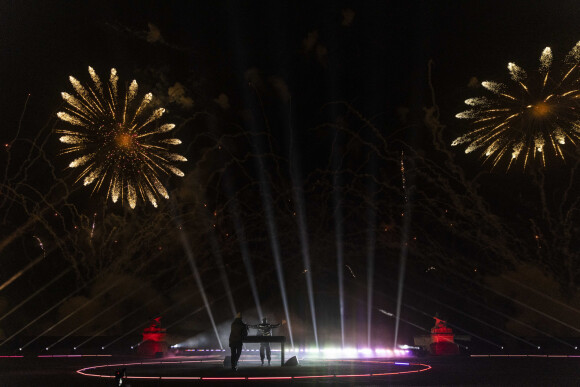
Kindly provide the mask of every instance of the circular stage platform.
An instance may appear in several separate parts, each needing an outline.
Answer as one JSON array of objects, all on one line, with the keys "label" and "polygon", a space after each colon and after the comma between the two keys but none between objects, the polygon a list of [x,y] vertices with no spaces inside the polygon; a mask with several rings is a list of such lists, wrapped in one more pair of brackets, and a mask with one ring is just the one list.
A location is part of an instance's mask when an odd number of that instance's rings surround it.
[{"label": "circular stage platform", "polygon": [[133,381],[143,381],[147,380],[170,381],[186,380],[204,382],[241,382],[245,381],[258,382],[289,382],[326,381],[334,383],[351,382],[366,383],[373,381],[377,383],[386,377],[424,372],[431,369],[430,365],[417,362],[394,361],[383,359],[323,360],[302,360],[298,366],[281,366],[273,361],[272,366],[262,366],[259,360],[246,360],[240,361],[237,372],[225,367],[222,359],[194,359],[187,357],[181,358],[170,358],[159,361],[149,361],[105,364],[81,368],[76,372],[87,377],[102,378],[115,378],[115,374],[120,370],[125,369],[128,385]]},{"label": "circular stage platform", "polygon": [[444,385],[449,386],[553,386],[577,386],[580,379],[580,359],[579,355],[502,354],[461,356],[455,357],[427,357],[398,359],[389,358],[349,359],[302,359],[299,366],[280,366],[280,358],[274,356],[271,367],[262,367],[256,355],[243,357],[237,373],[223,366],[223,355],[172,357],[157,359],[141,359],[136,357],[95,354],[72,354],[36,355],[28,354],[0,356],[0,386],[37,387],[58,387],[67,386],[100,387],[118,385],[115,380],[115,372],[125,367],[127,378],[122,385],[134,387],[164,387],[202,385],[253,385],[269,386],[300,385],[338,385],[375,386],[379,385],[422,386]]}]

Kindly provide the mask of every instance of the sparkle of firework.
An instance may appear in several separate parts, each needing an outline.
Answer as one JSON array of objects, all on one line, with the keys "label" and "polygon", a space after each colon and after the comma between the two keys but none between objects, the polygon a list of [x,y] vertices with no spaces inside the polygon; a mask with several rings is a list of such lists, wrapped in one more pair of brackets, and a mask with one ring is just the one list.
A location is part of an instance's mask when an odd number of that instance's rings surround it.
[{"label": "sparkle of firework", "polygon": [[90,239],[92,239],[94,235],[94,232],[96,223],[96,219],[97,213],[94,213],[92,226],[91,228]]},{"label": "sparkle of firework", "polygon": [[408,203],[408,199],[406,185],[405,165],[404,162],[404,151],[401,151],[400,166],[402,185],[402,189],[403,191],[405,204],[407,204]]},{"label": "sparkle of firework", "polygon": [[46,255],[46,251],[43,244],[42,240],[37,236],[33,235],[34,236],[32,237],[36,239],[38,243],[40,248],[42,249],[43,253],[43,257],[47,256]]},{"label": "sparkle of firework", "polygon": [[541,54],[539,70],[528,75],[525,70],[513,63],[507,63],[512,82],[505,84],[487,81],[482,82],[482,86],[492,94],[488,97],[469,98],[465,102],[472,109],[456,114],[457,118],[471,120],[472,130],[452,142],[452,146],[467,143],[466,154],[481,148],[483,158],[491,161],[494,167],[505,156],[510,158],[508,169],[518,158],[523,159],[523,168],[533,159],[539,159],[544,167],[546,166],[546,150],[550,151],[557,157],[564,159],[563,146],[568,141],[575,146],[580,137],[580,42],[578,42],[562,62],[562,71],[552,71],[553,56],[550,48],[546,47]]},{"label": "sparkle of firework", "polygon": [[68,77],[75,91],[74,95],[63,91],[62,96],[67,105],[65,111],[57,113],[57,117],[69,124],[69,128],[55,131],[62,135],[59,140],[66,145],[61,154],[72,154],[77,157],[68,165],[72,168],[83,167],[76,181],[82,180],[85,186],[94,183],[93,193],[97,191],[103,186],[107,187],[107,196],[114,202],[126,200],[131,208],[135,208],[138,200],[148,201],[157,208],[157,199],[161,197],[168,198],[168,192],[161,182],[160,176],[172,173],[178,176],[184,176],[183,172],[174,166],[175,162],[187,161],[185,157],[169,151],[169,146],[182,144],[180,140],[175,138],[166,138],[165,134],[173,129],[175,124],[158,124],[164,112],[163,108],[149,109],[153,97],[151,93],[146,94],[140,102],[136,101],[138,86],[134,79],[123,96],[117,88],[118,78],[116,70],[112,68],[108,83],[104,84],[93,69],[89,66],[89,73],[93,82],[92,86],[84,86],[74,77]]}]

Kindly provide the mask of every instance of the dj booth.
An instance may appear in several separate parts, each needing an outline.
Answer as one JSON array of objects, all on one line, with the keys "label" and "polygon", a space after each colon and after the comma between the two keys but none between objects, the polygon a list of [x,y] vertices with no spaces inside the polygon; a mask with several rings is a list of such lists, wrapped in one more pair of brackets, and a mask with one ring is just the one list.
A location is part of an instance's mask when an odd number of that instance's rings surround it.
[{"label": "dj booth", "polygon": [[284,366],[285,360],[285,346],[286,336],[247,336],[242,340],[244,344],[245,343],[281,343],[281,366]]}]

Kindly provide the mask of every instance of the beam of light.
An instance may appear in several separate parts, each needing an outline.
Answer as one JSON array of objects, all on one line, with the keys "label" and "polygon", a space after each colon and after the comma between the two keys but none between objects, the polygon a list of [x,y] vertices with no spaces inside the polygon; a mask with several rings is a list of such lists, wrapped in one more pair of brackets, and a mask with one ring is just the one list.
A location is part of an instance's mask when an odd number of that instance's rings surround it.
[{"label": "beam of light", "polygon": [[220,273],[220,277],[223,284],[230,308],[233,317],[236,315],[237,311],[233,297],[230,284],[227,275],[223,259],[219,245],[216,237],[215,232],[212,227],[209,234],[210,245]]},{"label": "beam of light", "polygon": [[[285,291],[283,274],[279,255],[277,255],[278,248],[273,245],[278,243],[272,239],[275,237],[275,227],[267,218],[269,235],[272,246],[276,268],[287,324],[292,346],[293,346],[293,339],[291,325]],[[243,50],[245,44],[240,34],[241,28],[239,18],[231,18],[229,25],[235,32],[228,35],[233,39],[234,52],[233,61],[238,68],[243,69],[247,69],[247,54],[248,50]],[[266,201],[269,197],[264,196],[265,190],[267,191],[262,160],[256,156],[256,165],[260,174],[260,184],[264,207],[266,210],[267,215],[271,216],[272,211]],[[242,97],[246,107],[250,107],[252,103],[248,93],[243,93]],[[247,251],[247,247],[242,246],[242,257],[247,270],[250,266],[245,262],[251,262],[244,255],[244,251]],[[259,154],[259,148],[256,143],[252,142],[254,153]],[[261,307],[256,294],[254,297],[257,305],[257,309]],[[252,132],[256,133],[256,128],[252,127]],[[236,226],[237,231],[244,229]],[[258,313],[263,317],[260,309],[258,309]],[[247,79],[240,79],[240,81],[247,82]],[[252,83],[248,82],[249,87],[253,87]],[[259,98],[258,91],[254,90]],[[271,234],[274,230],[274,235]]]},{"label": "beam of light", "polygon": [[[580,333],[580,329],[567,323],[556,318],[540,310],[507,295],[488,286],[480,283],[476,283],[481,287],[486,289],[500,296],[510,300],[514,303],[543,316],[566,327]],[[455,275],[459,276],[464,279],[474,283],[476,282],[460,273],[453,271]]]},{"label": "beam of light", "polygon": [[[314,293],[312,281],[312,275],[310,257],[310,252],[306,214],[303,192],[301,188],[302,184],[301,170],[298,157],[294,157],[296,152],[292,145],[290,147],[290,173],[293,187],[292,190],[297,218],[297,224],[299,235],[302,256],[306,281],[308,297],[316,348],[319,347],[314,297]],[[290,139],[294,145],[294,137],[291,133]],[[292,130],[292,124],[289,129]]]},{"label": "beam of light", "polygon": [[[478,335],[448,323],[448,325],[462,331],[467,333],[481,340],[498,348],[504,349],[502,346]],[[431,318],[433,317],[432,314],[426,312],[419,309],[408,304],[403,303],[402,305],[409,309],[410,309],[428,317]],[[386,310],[378,309],[385,315],[393,317],[393,314],[385,311]],[[386,294],[382,292],[377,292],[382,296],[384,296],[388,298],[393,299],[393,298]],[[424,331],[424,328],[417,326],[417,327]]]},{"label": "beam of light", "polygon": [[275,265],[277,276],[282,298],[284,310],[285,314],[292,348],[294,345],[289,311],[282,263],[273,211],[272,207],[270,190],[265,181],[263,167],[258,169],[261,171],[260,184],[265,212],[266,212],[266,223]]},{"label": "beam of light", "polygon": [[[468,334],[469,335],[498,348],[503,350],[503,346],[479,335],[475,333],[464,328],[458,326],[454,324],[447,322],[447,325],[452,328],[458,331],[460,331]],[[408,309],[414,310],[422,314],[431,318],[432,318],[431,314],[425,312],[411,306],[405,303],[405,307],[410,308]]]},{"label": "beam of light", "polygon": [[[118,337],[112,341],[103,346],[104,348],[108,348],[108,347],[131,334],[135,333],[135,332],[143,329],[143,325],[150,321],[150,318],[146,322],[140,323],[134,328],[130,329],[124,334]],[[169,307],[160,312],[159,315],[163,315],[167,312],[177,307],[191,298],[197,294],[192,294],[182,298],[178,301]],[[195,313],[204,309],[206,307],[204,306],[196,309]],[[193,315],[191,313],[186,316]]]},{"label": "beam of light", "polygon": [[[122,297],[118,297],[116,301],[112,303],[107,307],[103,309],[98,313],[94,315],[89,319],[82,324],[77,326],[67,334],[63,336],[59,339],[47,347],[49,348],[53,347],[60,342],[69,337],[76,332],[97,319],[119,304],[126,300],[140,291],[144,288],[150,284],[146,282],[141,286],[136,288],[132,291],[126,294]],[[161,271],[155,276],[156,278],[161,276],[165,274],[170,271],[175,269],[176,265],[173,266]],[[119,319],[115,322],[119,324]]]},{"label": "beam of light", "polygon": [[394,340],[394,346],[396,349],[398,342],[399,320],[403,295],[405,274],[408,251],[408,243],[411,224],[411,209],[407,191],[405,170],[404,157],[404,153],[401,152],[400,166],[405,208],[402,214],[403,220],[403,226],[401,235],[399,263],[398,283],[397,294],[396,318]]},{"label": "beam of light", "polygon": [[69,273],[72,269],[70,266],[69,268],[61,272],[55,277],[24,300],[14,307],[0,318],[0,322],[17,310],[33,298],[40,293],[44,291],[51,285],[59,280],[64,276]]},{"label": "beam of light", "polygon": [[434,297],[429,296],[419,291],[408,288],[408,290],[418,295],[424,299],[430,300],[447,308],[457,313],[480,323],[481,324],[491,328],[500,332],[514,339],[529,345],[535,348],[537,346],[529,341],[515,335],[514,335],[507,331],[498,327],[494,324],[489,323],[479,318],[473,316],[457,308],[451,306],[445,303]]},{"label": "beam of light", "polygon": [[222,343],[215,322],[211,309],[203,284],[199,271],[197,267],[196,261],[188,239],[182,227],[179,223],[177,226],[183,247],[186,253],[187,259],[199,291],[202,297],[208,316],[210,320],[216,337],[221,348],[223,349]]},{"label": "beam of light", "polygon": [[[375,210],[373,207],[374,203],[370,202],[367,211],[368,224],[367,233],[367,314],[367,346],[371,347],[372,325],[373,295],[375,258],[376,242],[376,232],[375,228],[377,215]],[[376,188],[376,184],[374,180],[370,179],[368,190],[372,201]],[[372,158],[369,171],[371,176],[376,176],[376,162],[375,158]]]},{"label": "beam of light", "polygon": [[[165,326],[165,329],[169,329],[170,327],[175,325],[193,316],[207,308],[205,305],[200,307],[199,307],[192,312],[175,321],[170,324]],[[131,347],[136,347],[144,343],[146,341],[142,340],[140,341]],[[103,347],[106,348],[117,340],[114,341]],[[223,350],[223,348],[220,341],[220,350]],[[222,298],[224,297],[219,297]],[[218,299],[214,300],[215,301]]]},{"label": "beam of light", "polygon": [[339,311],[341,335],[341,345],[344,349],[345,344],[344,319],[344,277],[343,272],[344,268],[343,245],[343,218],[341,198],[339,187],[341,183],[339,174],[340,162],[339,151],[333,155],[334,172],[333,179],[333,193],[332,193],[334,209],[335,231],[335,239],[337,268],[337,273],[339,304]]},{"label": "beam of light", "polygon": [[[187,301],[194,296],[200,294],[200,293],[198,288],[198,293],[190,294],[186,296],[181,298],[177,301],[157,314],[164,315],[168,312],[178,307]],[[139,323],[136,327],[129,330],[124,334],[118,337],[104,346],[105,349],[118,341],[139,330],[142,329],[144,324],[150,322],[149,318],[148,320],[142,323]],[[222,295],[222,296],[214,299],[210,304],[220,300],[226,296]],[[188,314],[186,317],[188,317],[195,313],[205,308],[205,305],[197,310],[193,313]],[[166,328],[176,324],[175,322],[169,325],[165,325]],[[212,285],[220,281],[218,279],[210,284]],[[241,286],[233,289],[236,290],[241,289]],[[182,321],[183,319],[178,320]]]},{"label": "beam of light", "polygon": [[[122,317],[114,321],[108,326],[104,328],[74,347],[77,349],[95,338],[100,336],[114,326],[119,324],[123,321],[136,313],[146,307],[150,304],[159,300],[155,297],[144,303],[139,306],[140,307],[135,308],[130,312],[126,314]],[[163,294],[166,295],[172,290],[178,286],[187,279],[185,277],[173,285]]]},{"label": "beam of light", "polygon": [[[205,309],[207,309],[205,305],[196,309],[192,312],[187,314],[181,318],[170,323],[165,325],[165,329],[168,329],[178,324]],[[140,328],[144,324],[140,324],[138,327],[130,331],[126,334],[116,339],[110,343],[105,346],[105,348],[125,337],[129,334]],[[226,297],[227,296],[223,295],[216,298],[209,302],[210,305]],[[244,286],[243,284],[238,286],[233,289],[235,291],[241,290]],[[173,305],[160,313],[163,314],[167,311],[174,308],[177,305]],[[222,351],[225,349],[221,348],[218,350]],[[136,345],[140,345],[143,341],[142,341]]]},{"label": "beam of light", "polygon": [[[470,332],[466,330],[448,323],[449,326],[456,328],[473,336],[481,340],[498,348],[504,348],[499,344],[495,343],[474,333]],[[402,303],[401,305],[408,309],[410,309],[421,314],[430,318],[434,316],[430,313],[425,312],[406,303]],[[386,293],[376,290],[374,291],[382,297],[388,298],[395,301],[395,298]],[[392,317],[397,317],[392,313],[380,308],[377,308],[381,313],[387,316]],[[382,275],[379,279],[382,281],[387,281],[389,280]],[[415,327],[421,330],[426,330],[422,327],[417,325]],[[401,321],[414,325],[414,324],[408,321],[401,319]],[[356,286],[360,286],[360,284],[354,283],[352,284]]]},{"label": "beam of light", "polygon": [[75,295],[81,291],[96,280],[100,276],[98,276],[85,283],[84,284],[71,293],[69,294],[54,305],[38,316],[2,342],[0,342],[0,347],[6,343],[12,339],[27,328],[52,311],[57,308]]},{"label": "beam of light", "polygon": [[244,227],[240,218],[240,213],[238,201],[234,198],[231,202],[232,208],[231,212],[233,217],[234,224],[238,241],[239,242],[242,259],[248,278],[252,294],[260,320],[262,320],[264,316],[262,311],[253,268],[250,256]]},{"label": "beam of light", "polygon": [[43,248],[43,254],[35,259],[27,265],[22,269],[16,273],[9,279],[3,283],[0,287],[0,291],[1,291],[8,286],[33,267],[42,261],[46,256],[46,252]]},{"label": "beam of light", "polygon": [[[454,329],[468,334],[480,340],[498,348],[503,350],[503,347],[499,344],[491,341],[485,338],[480,336],[475,333],[460,327],[454,324],[447,322],[448,326]],[[403,306],[419,313],[432,319],[432,314],[426,312],[407,304],[403,304]],[[465,347],[458,343],[457,344],[463,347]],[[430,332],[430,330],[427,331]]]},{"label": "beam of light", "polygon": [[239,203],[233,185],[234,180],[227,170],[225,171],[223,179],[224,182],[223,187],[225,193],[230,200],[230,213],[232,217],[243,262],[249,282],[256,309],[260,320],[262,320],[264,316],[262,311],[252,263],[249,252],[247,240],[244,227],[241,220]]},{"label": "beam of light", "polygon": [[531,292],[548,300],[552,303],[554,303],[576,313],[580,313],[580,310],[569,305],[545,293],[518,281],[508,277],[507,275],[503,274],[501,277],[506,280],[522,287],[527,291]]},{"label": "beam of light", "polygon": [[98,313],[94,315],[91,319],[86,320],[84,323],[77,326],[67,334],[61,337],[56,341],[46,347],[49,349],[53,347],[57,344],[70,336],[76,332],[92,322],[119,304],[143,289],[143,288],[149,284],[145,284],[141,286],[136,288],[132,292],[128,293],[123,297],[117,298],[117,301],[111,304],[107,307],[103,309]]},{"label": "beam of light", "polygon": [[25,348],[53,329],[60,324],[68,319],[72,316],[92,303],[101,296],[119,284],[123,280],[119,279],[111,283],[110,285],[88,300],[82,305],[71,312],[66,316],[65,316],[34,338],[20,348]]},{"label": "beam of light", "polygon": [[[398,320],[421,330],[421,331],[428,332],[430,333],[430,329],[425,328],[400,317],[399,316]],[[383,314],[387,316],[395,318],[395,314],[394,314],[383,309],[377,308],[378,311]]]},{"label": "beam of light", "polygon": [[513,321],[518,324],[526,327],[560,343],[572,348],[576,347],[574,345],[554,336],[549,333],[538,328],[532,325],[526,323],[516,318],[512,315],[507,314],[499,311],[481,302],[475,300],[470,297],[461,294],[453,291],[446,287],[440,284],[436,283],[432,281],[426,281],[432,285],[435,285],[461,298],[465,299],[470,302],[476,304],[480,307],[485,309],[505,318]]},{"label": "beam of light", "polygon": [[259,140],[256,139],[252,144],[256,154],[255,160],[257,169],[259,176],[259,183],[262,202],[265,213],[267,230],[272,251],[280,291],[287,323],[291,346],[294,346],[292,330],[287,298],[285,282],[281,256],[275,221],[274,212],[272,206],[272,195],[269,186],[266,181],[265,166],[259,152],[259,146],[255,143]]}]

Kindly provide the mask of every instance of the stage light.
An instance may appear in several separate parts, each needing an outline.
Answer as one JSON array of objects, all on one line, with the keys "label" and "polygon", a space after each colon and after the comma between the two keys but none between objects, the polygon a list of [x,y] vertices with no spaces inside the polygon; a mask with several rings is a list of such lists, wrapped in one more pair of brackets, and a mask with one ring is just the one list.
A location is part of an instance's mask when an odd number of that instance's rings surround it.
[{"label": "stage light", "polygon": [[344,356],[352,357],[357,356],[357,350],[354,348],[344,348],[343,353]]},{"label": "stage light", "polygon": [[373,350],[369,348],[364,348],[359,350],[359,352],[363,354],[365,356],[372,356],[373,354]]}]

